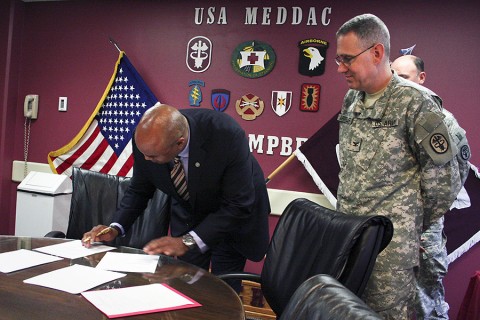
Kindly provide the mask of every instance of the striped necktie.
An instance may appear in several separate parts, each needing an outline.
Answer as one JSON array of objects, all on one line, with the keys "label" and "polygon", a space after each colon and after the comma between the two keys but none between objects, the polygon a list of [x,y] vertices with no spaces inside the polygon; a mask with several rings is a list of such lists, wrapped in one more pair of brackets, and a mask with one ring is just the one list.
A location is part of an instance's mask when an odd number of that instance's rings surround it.
[{"label": "striped necktie", "polygon": [[183,168],[182,162],[180,161],[180,157],[176,156],[174,160],[174,165],[171,171],[171,178],[175,188],[179,196],[186,201],[188,201],[189,197],[189,193],[187,187],[187,182],[184,169]]}]

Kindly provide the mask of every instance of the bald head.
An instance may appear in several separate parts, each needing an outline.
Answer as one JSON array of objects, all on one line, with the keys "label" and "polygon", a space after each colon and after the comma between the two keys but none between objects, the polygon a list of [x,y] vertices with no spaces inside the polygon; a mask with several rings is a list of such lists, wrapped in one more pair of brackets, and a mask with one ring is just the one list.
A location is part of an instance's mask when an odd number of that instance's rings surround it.
[{"label": "bald head", "polygon": [[157,104],[146,111],[140,120],[136,128],[135,135],[135,141],[138,148],[143,154],[146,160],[152,161],[156,163],[166,163],[170,161],[184,149],[188,141],[188,123],[185,117],[175,108],[171,106]]},{"label": "bald head", "polygon": [[424,71],[424,64],[422,59],[413,55],[405,55],[398,58],[391,64],[391,68],[397,72],[399,76],[414,82],[418,84],[423,84],[426,78],[426,74]]}]

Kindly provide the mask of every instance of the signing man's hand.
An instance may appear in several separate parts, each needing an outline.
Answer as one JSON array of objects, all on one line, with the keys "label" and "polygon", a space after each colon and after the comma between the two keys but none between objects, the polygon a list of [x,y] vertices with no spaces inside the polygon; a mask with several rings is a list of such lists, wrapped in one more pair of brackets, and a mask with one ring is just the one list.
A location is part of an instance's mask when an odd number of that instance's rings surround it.
[{"label": "signing man's hand", "polygon": [[85,233],[82,238],[82,243],[84,247],[90,248],[94,242],[105,241],[113,241],[118,235],[118,231],[114,228],[109,227],[104,225],[98,225],[94,227],[93,227],[91,231]]},{"label": "signing man's hand", "polygon": [[188,247],[184,244],[181,237],[175,237],[165,236],[151,241],[142,249],[148,254],[162,254],[170,256],[182,256],[188,251]]}]

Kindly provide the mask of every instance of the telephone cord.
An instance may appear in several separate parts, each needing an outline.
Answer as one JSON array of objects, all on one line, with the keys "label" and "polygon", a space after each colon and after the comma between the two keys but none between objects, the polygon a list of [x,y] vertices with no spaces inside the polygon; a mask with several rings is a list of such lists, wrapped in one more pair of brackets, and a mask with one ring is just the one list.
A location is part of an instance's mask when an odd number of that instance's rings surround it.
[{"label": "telephone cord", "polygon": [[30,135],[31,119],[26,117],[25,119],[24,128],[24,177],[26,177],[28,172],[28,165],[27,163]]}]

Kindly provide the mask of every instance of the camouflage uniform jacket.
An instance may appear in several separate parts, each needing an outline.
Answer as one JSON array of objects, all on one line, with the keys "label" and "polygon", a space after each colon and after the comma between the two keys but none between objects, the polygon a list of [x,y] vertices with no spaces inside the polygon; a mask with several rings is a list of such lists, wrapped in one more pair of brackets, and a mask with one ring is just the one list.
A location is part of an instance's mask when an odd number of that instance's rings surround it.
[{"label": "camouflage uniform jacket", "polygon": [[394,225],[394,235],[390,244],[377,258],[376,269],[382,270],[399,269],[409,269],[418,264],[419,241],[424,213],[432,220],[436,220],[447,211],[461,188],[458,166],[440,107],[427,92],[394,74],[390,82],[380,98],[369,108],[365,108],[363,102],[365,93],[357,90],[349,90],[345,97],[339,118],[340,126],[339,140],[340,146],[340,167],[337,209],[346,213],[360,215],[383,215],[389,217]]}]

